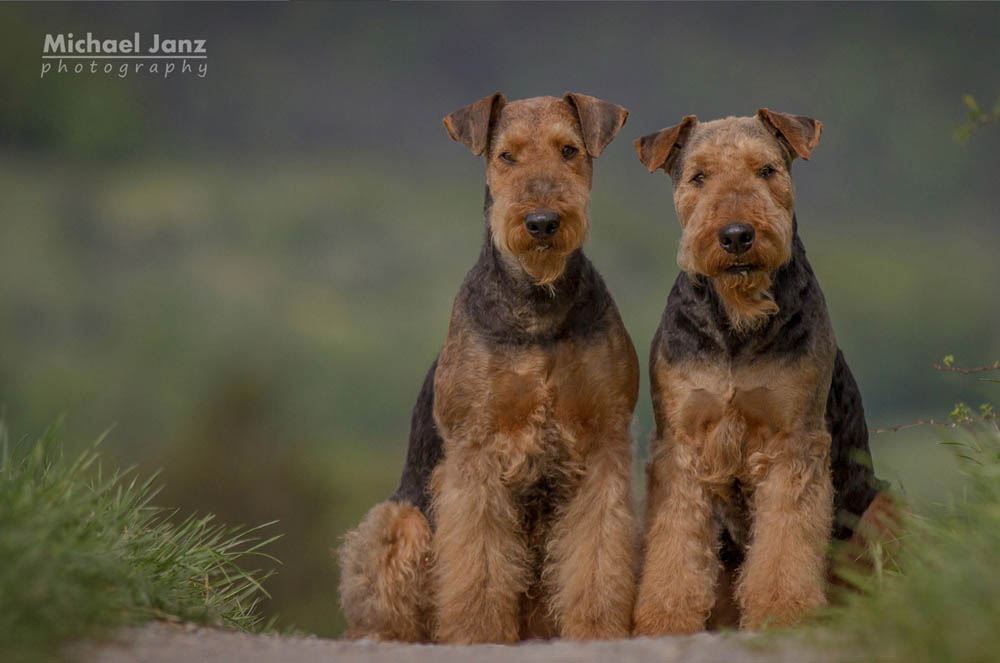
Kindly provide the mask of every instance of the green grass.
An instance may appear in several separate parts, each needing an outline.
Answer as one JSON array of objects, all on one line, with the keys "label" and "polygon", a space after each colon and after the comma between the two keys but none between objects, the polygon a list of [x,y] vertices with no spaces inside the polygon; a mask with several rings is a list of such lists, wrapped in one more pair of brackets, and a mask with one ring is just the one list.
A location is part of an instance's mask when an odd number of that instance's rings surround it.
[{"label": "green grass", "polygon": [[1000,429],[995,418],[988,417],[979,423],[965,428],[962,440],[951,443],[967,482],[952,499],[911,517],[901,551],[866,582],[866,594],[847,597],[846,603],[833,609],[830,622],[820,631],[832,647],[856,646],[865,661],[895,660],[913,662],[1000,661],[1000,457]]},{"label": "green grass", "polygon": [[182,620],[252,631],[266,627],[255,609],[260,597],[267,594],[260,583],[270,573],[246,572],[235,562],[249,555],[271,559],[260,550],[277,537],[261,538],[261,528],[230,528],[214,523],[212,515],[175,520],[176,513],[151,505],[156,493],[152,477],[141,481],[131,470],[103,469],[100,454],[93,447],[75,458],[66,458],[54,440],[54,428],[32,443],[12,444],[0,421],[0,661],[42,661],[56,659],[60,645],[73,637],[100,635],[116,627],[157,619]]}]

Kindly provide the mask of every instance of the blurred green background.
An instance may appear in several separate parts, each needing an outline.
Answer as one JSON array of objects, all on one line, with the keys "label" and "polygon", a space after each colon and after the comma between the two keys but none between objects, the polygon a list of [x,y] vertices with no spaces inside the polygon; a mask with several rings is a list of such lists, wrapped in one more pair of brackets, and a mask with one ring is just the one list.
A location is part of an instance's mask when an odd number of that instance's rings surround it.
[{"label": "blurred green background", "polygon": [[[703,119],[751,114],[761,105],[823,120],[824,138],[810,162],[795,164],[800,230],[827,297],[837,335],[860,383],[872,427],[946,415],[954,402],[998,400],[988,384],[932,370],[931,364],[951,352],[959,365],[979,365],[1000,357],[997,286],[1000,281],[1000,130],[987,126],[963,146],[954,139],[965,92],[990,105],[1000,93],[999,4],[620,4],[6,5],[0,7],[0,402],[13,435],[34,435],[64,412],[66,444],[82,446],[115,424],[105,448],[121,463],[164,469],[161,504],[217,513],[225,522],[252,524],[278,518],[285,537],[271,549],[283,562],[266,609],[304,630],[332,636],[342,629],[331,550],[371,504],[391,493],[401,469],[412,401],[444,337],[452,298],[482,239],[480,161],[445,135],[442,116],[498,89],[515,98],[580,90],[631,109],[624,132],[596,163],[589,254],[603,272],[643,359],[676,269],[677,226],[667,177],[647,174],[633,154],[631,140],[694,113]],[[88,31],[101,38],[154,34],[208,40],[208,76],[39,75],[43,34]],[[877,469],[921,503],[941,499],[957,479],[940,430],[923,428],[872,438]],[[644,455],[652,425],[645,386],[637,414],[638,456]]]}]

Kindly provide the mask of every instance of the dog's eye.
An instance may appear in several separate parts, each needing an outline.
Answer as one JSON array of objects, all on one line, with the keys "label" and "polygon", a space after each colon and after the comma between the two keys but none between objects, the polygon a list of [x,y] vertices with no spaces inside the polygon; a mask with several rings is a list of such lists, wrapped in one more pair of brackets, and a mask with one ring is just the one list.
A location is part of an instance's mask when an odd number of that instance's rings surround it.
[{"label": "dog's eye", "polygon": [[775,173],[775,169],[770,165],[766,165],[758,171],[758,176],[763,179],[767,179]]},{"label": "dog's eye", "polygon": [[510,152],[504,152],[499,155],[499,158],[507,164],[511,164],[515,163],[513,156]]},{"label": "dog's eye", "polygon": [[578,152],[578,148],[569,145],[562,147],[562,155],[564,159],[569,160],[573,158]]},{"label": "dog's eye", "polygon": [[690,182],[700,186],[704,184],[705,180],[705,174],[698,172],[695,176],[691,178]]}]

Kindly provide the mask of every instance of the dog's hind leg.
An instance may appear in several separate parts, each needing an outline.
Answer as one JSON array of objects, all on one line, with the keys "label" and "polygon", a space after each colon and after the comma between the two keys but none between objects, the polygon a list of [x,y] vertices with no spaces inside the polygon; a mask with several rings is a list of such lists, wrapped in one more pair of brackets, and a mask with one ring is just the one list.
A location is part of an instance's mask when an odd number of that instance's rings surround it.
[{"label": "dog's hind leg", "polygon": [[430,588],[431,530],[427,520],[418,508],[408,502],[389,500],[378,504],[371,509],[359,525],[348,533],[339,552],[341,573],[340,584],[341,605],[349,623],[345,637],[420,642],[429,640]]},{"label": "dog's hind leg", "polygon": [[340,550],[340,589],[341,605],[348,622],[347,638],[369,637],[382,640],[430,641],[430,617],[433,612],[430,580],[432,529],[429,520],[429,484],[431,473],[441,458],[441,440],[433,420],[433,380],[437,364],[436,360],[430,367],[414,408],[407,459],[399,487],[390,499],[374,506],[357,527],[348,533]]}]

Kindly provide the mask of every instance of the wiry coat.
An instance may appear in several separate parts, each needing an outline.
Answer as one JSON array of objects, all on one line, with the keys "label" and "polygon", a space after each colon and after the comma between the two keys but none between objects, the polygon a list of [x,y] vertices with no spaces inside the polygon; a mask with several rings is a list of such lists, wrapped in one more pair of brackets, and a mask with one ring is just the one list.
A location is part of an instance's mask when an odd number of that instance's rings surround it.
[{"label": "wiry coat", "polygon": [[[531,345],[544,346],[573,339],[580,341],[606,333],[610,325],[620,322],[614,303],[601,277],[582,251],[576,252],[568,262],[564,278],[551,290],[534,286],[519,276],[509,274],[497,250],[487,236],[478,260],[465,278],[455,303],[456,317],[463,320],[498,353]],[[428,519],[432,519],[430,476],[443,457],[443,443],[434,421],[434,377],[439,363],[436,357],[425,378],[412,414],[407,456],[399,486],[390,499],[404,501],[416,505]],[[538,321],[548,321],[543,328]]]},{"label": "wiry coat", "polygon": [[876,501],[880,487],[872,471],[860,394],[836,342],[823,297],[798,235],[791,170],[793,158],[808,159],[820,139],[822,124],[810,118],[760,109],[755,116],[701,122],[689,115],[679,124],[636,140],[638,156],[652,173],[660,167],[672,177],[674,205],[683,231],[677,254],[682,273],[675,282],[650,352],[650,379],[656,426],[649,467],[642,571],[635,612],[635,632],[648,635],[697,631],[709,625],[733,625],[752,630],[768,624],[792,625],[826,603],[829,540],[848,538]]},{"label": "wiry coat", "polygon": [[[498,92],[452,114],[444,121],[450,135],[487,160],[486,234],[479,258],[464,280],[453,307],[446,342],[426,377],[413,412],[409,450],[399,487],[390,499],[374,507],[341,547],[341,602],[349,623],[349,636],[451,642],[505,642],[556,635],[581,639],[623,637],[629,633],[635,590],[634,530],[630,488],[631,446],[629,427],[638,392],[638,366],[635,352],[604,282],[580,248],[589,227],[588,204],[593,162],[619,130],[628,114],[623,108],[580,94],[507,102]],[[544,232],[531,218],[546,218]]]},{"label": "wiry coat", "polygon": [[[658,409],[656,395],[660,391],[654,367],[658,362],[706,361],[723,364],[773,359],[794,360],[809,352],[816,343],[829,344],[830,323],[824,297],[806,256],[804,247],[796,231],[793,241],[792,259],[775,273],[773,291],[779,310],[757,331],[749,334],[733,332],[717,292],[702,278],[679,274],[674,284],[651,346],[650,363],[654,409]],[[850,539],[858,518],[886,484],[876,479],[872,468],[867,429],[860,392],[841,351],[837,348],[825,409],[825,424],[831,435],[830,462],[832,469],[835,517],[833,537],[839,540]],[[745,521],[750,514],[743,508],[739,522],[719,522],[723,560],[734,571],[742,561],[749,527]],[[668,425],[661,412],[656,412],[657,438],[666,434]]]}]

